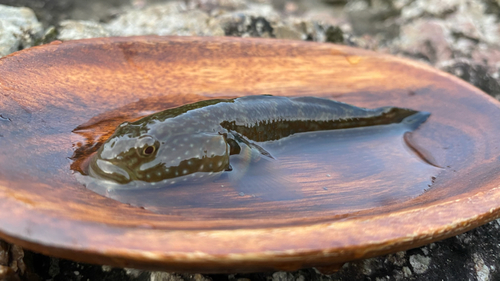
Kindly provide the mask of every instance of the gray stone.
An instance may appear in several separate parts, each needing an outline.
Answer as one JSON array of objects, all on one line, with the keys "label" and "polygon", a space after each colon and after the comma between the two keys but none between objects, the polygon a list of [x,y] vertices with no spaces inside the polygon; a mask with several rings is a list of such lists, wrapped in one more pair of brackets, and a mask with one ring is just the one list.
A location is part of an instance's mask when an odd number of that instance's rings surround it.
[{"label": "gray stone", "polygon": [[217,23],[213,22],[207,13],[196,9],[190,10],[184,2],[170,2],[165,4],[159,4],[138,10],[130,10],[103,26],[113,36],[151,35],[171,35],[194,36],[221,36],[225,34]]},{"label": "gray stone", "polygon": [[150,279],[150,281],[184,281],[185,279],[178,275],[165,272],[151,272]]},{"label": "gray stone", "polygon": [[210,281],[213,279],[208,278],[201,274],[179,274],[163,272],[151,272],[149,281]]},{"label": "gray stone", "polygon": [[[496,15],[487,13],[488,6],[486,1],[449,0],[442,1],[424,0],[418,1],[414,1],[402,8],[401,13],[401,18],[406,24],[416,19],[432,18],[441,19],[443,24],[450,33],[454,35],[455,40],[464,39],[483,42],[490,44],[499,45],[500,26],[497,23]],[[459,48],[462,44],[459,41],[455,47]]]},{"label": "gray stone", "polygon": [[[494,97],[500,96],[500,82],[499,78],[498,67],[495,67],[488,64],[488,60],[479,61],[465,58],[457,58],[448,61],[442,62],[436,66],[458,77],[459,77]],[[464,243],[470,242],[470,238],[461,234],[458,239],[463,239]],[[493,55],[489,58],[492,59]]]},{"label": "gray stone", "polygon": [[192,0],[187,2],[188,7],[191,9],[200,9],[207,12],[212,13],[218,13],[222,10],[233,11],[239,9],[243,9],[247,8],[247,1],[243,0]]},{"label": "gray stone", "polygon": [[401,267],[406,264],[407,260],[406,259],[406,253],[407,252],[401,251],[398,252],[393,254],[389,254],[385,262],[393,264],[398,266]]},{"label": "gray stone", "polygon": [[485,53],[491,54],[495,53],[492,59],[494,64],[500,63],[500,53],[498,49],[500,45],[500,26],[497,22],[498,18],[494,14],[487,14],[487,6],[484,1],[449,0],[444,1],[420,0],[409,3],[401,8],[401,15],[396,21],[402,24],[400,36],[390,43],[391,52],[403,52],[418,57],[422,57],[439,67],[440,64],[453,58],[468,58],[472,57],[478,62],[484,58]]},{"label": "gray stone", "polygon": [[378,34],[383,36],[384,40],[394,38],[399,33],[399,24],[395,22],[392,18],[400,14],[400,10],[396,9],[391,1],[378,1],[356,0],[348,1],[346,8],[346,12],[352,26],[352,30],[354,34],[359,35],[368,34],[373,35]]},{"label": "gray stone", "polygon": [[410,256],[409,260],[412,267],[415,273],[420,274],[425,273],[428,269],[429,265],[431,261],[431,258],[422,255],[416,254],[418,255],[414,255]]},{"label": "gray stone", "polygon": [[102,265],[101,268],[103,272],[110,272],[112,269],[112,267],[107,265]]},{"label": "gray stone", "polygon": [[473,260],[475,264],[474,267],[475,270],[477,275],[477,280],[480,281],[489,281],[490,279],[490,268],[486,265],[485,264],[483,259],[477,254],[473,254]]},{"label": "gray stone", "polygon": [[127,275],[132,276],[130,277],[136,278],[140,276],[145,271],[141,270],[140,270],[132,268],[124,268],[125,271]]},{"label": "gray stone", "polygon": [[421,55],[427,58],[432,64],[451,59],[453,55],[452,45],[454,40],[449,29],[446,26],[443,20],[437,19],[418,19],[409,24],[401,27],[400,36],[392,42],[393,48],[397,48],[398,52],[404,52],[416,55]]},{"label": "gray stone", "polygon": [[406,266],[402,268],[404,276],[404,277],[408,278],[408,277],[412,276],[412,273],[409,267]]},{"label": "gray stone", "polygon": [[249,4],[246,9],[223,13],[215,17],[216,20],[220,25],[224,31],[226,36],[251,37],[257,37],[298,40],[307,40],[321,42],[331,42],[342,43],[344,40],[342,30],[338,27],[328,23],[302,17],[288,16],[283,16],[279,13],[269,4]]},{"label": "gray stone", "polygon": [[0,5],[0,57],[21,49],[30,47],[34,45],[35,41],[43,36],[43,29],[32,10],[28,8],[18,8]]},{"label": "gray stone", "polygon": [[[226,36],[253,37],[274,37],[273,30],[273,25],[276,27],[283,26],[279,13],[273,9],[272,5],[260,4],[252,4],[246,9],[223,13],[217,16],[216,19],[218,23],[224,31]],[[289,32],[293,33],[290,29]]]},{"label": "gray stone", "polygon": [[367,276],[369,276],[371,275],[378,270],[379,270],[383,267],[383,263],[382,265],[381,260],[374,258],[369,258],[371,259],[366,259],[359,262],[362,264],[361,271],[361,273]]},{"label": "gray stone", "polygon": [[[257,37],[302,40],[309,40],[323,42],[344,42],[343,33],[340,28],[329,23],[317,21],[306,18],[291,16],[284,17],[269,4],[250,3],[234,0],[197,0],[186,3],[177,1],[164,4],[159,4],[147,7],[138,10],[132,9],[126,11],[115,19],[102,26],[111,36],[151,35],[149,34],[162,35],[232,36],[247,37]],[[79,33],[75,32],[72,37]]]},{"label": "gray stone", "polygon": [[57,39],[65,41],[66,40],[73,40],[90,38],[101,37],[105,37],[109,36],[109,32],[106,31],[100,23],[89,21],[79,21],[67,20],[61,22],[58,32]]},{"label": "gray stone", "polygon": [[293,274],[292,274],[288,272],[284,272],[280,271],[281,272],[276,272],[272,274],[272,281],[283,281],[294,280],[296,279]]},{"label": "gray stone", "polygon": [[424,16],[440,17],[457,9],[457,4],[460,5],[461,0],[444,0],[440,1],[426,0],[421,0],[417,1],[407,1],[403,5],[401,16],[404,18],[409,19],[420,18]]}]

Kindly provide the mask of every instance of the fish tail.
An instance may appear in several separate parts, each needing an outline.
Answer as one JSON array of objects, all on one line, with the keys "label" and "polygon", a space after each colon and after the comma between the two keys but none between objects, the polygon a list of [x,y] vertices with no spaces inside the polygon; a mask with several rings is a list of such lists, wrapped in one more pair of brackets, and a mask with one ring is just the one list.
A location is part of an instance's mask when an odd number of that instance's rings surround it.
[{"label": "fish tail", "polygon": [[418,111],[411,115],[410,115],[403,119],[402,124],[410,130],[412,131],[416,129],[429,118],[430,114],[429,112],[422,111]]}]

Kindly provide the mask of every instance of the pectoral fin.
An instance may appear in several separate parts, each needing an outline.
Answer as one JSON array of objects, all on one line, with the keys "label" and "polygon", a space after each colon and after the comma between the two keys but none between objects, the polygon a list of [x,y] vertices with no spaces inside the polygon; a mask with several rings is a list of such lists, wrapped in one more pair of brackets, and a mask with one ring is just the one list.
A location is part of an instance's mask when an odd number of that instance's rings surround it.
[{"label": "pectoral fin", "polygon": [[[237,132],[233,131],[230,131],[227,140],[229,144],[231,147],[231,151],[238,152],[236,153],[230,153],[233,154],[239,154],[241,150],[240,143],[246,144],[248,146],[255,149],[262,155],[266,157],[266,159],[271,160],[276,160],[276,158],[272,156],[272,154],[263,148],[259,145],[246,139],[246,138]],[[230,135],[232,135],[232,140],[229,136]],[[233,150],[233,146],[235,147]]]}]

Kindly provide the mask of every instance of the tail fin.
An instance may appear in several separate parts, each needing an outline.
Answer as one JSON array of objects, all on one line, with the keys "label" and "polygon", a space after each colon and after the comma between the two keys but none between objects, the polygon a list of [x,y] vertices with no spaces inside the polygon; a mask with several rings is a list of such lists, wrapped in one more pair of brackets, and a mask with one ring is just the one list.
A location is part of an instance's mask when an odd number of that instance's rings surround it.
[{"label": "tail fin", "polygon": [[416,129],[429,118],[430,114],[429,112],[421,111],[413,114],[403,119],[401,123],[407,127],[408,129],[412,131]]}]

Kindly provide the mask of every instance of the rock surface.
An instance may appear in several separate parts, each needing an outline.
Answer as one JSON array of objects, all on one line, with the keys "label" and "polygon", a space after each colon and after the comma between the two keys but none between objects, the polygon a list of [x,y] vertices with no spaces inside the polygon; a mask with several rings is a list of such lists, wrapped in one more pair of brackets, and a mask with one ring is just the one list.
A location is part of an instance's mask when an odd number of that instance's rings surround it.
[{"label": "rock surface", "polygon": [[27,8],[16,8],[3,5],[0,5],[0,56],[4,56],[17,50],[33,46],[36,40],[42,37],[43,33],[42,25],[39,23],[32,10]]},{"label": "rock surface", "polygon": [[322,42],[335,42],[340,43],[344,41],[341,29],[334,25],[319,21],[312,20],[306,17],[284,16],[268,4],[248,3],[241,1],[204,1],[200,0],[187,3],[178,1],[152,5],[138,10],[134,9],[128,10],[107,23],[103,23],[83,21],[63,21],[58,30],[60,40],[70,40],[95,37],[111,36],[159,35],[206,36],[266,37],[271,38],[301,40],[308,40]]},{"label": "rock surface", "polygon": [[16,245],[12,245],[0,240],[0,280],[20,280],[19,276],[27,276],[26,265],[24,261],[24,252],[22,248]]},{"label": "rock surface", "polygon": [[169,3],[154,5],[141,10],[130,10],[104,26],[109,31],[111,35],[116,36],[151,35],[151,34],[160,35],[202,36],[223,36],[224,32],[204,11],[197,9],[188,9],[187,5],[183,2],[173,2]]},{"label": "rock surface", "polygon": [[65,20],[60,23],[58,32],[57,37],[58,40],[73,40],[91,38],[102,37],[106,37],[110,36],[109,32],[104,29],[99,23],[90,21],[83,21]]},{"label": "rock surface", "polygon": [[[61,19],[71,15],[80,15],[72,20],[52,22],[45,19],[46,28],[45,32],[31,10],[24,8],[14,8],[0,5],[0,56],[31,46],[39,41],[49,42],[53,33],[61,40],[66,40],[117,35],[141,35],[145,34],[262,37],[342,43],[417,59],[449,72],[477,86],[487,93],[500,99],[499,69],[500,65],[500,2],[496,0],[449,0],[443,1],[417,0],[351,0],[344,6],[314,11],[304,8],[312,5],[297,1],[288,1],[200,0],[151,4],[152,0],[133,1],[117,0],[110,2],[107,11],[85,15],[84,10],[68,12],[65,16],[54,13],[52,19]],[[467,280],[500,280],[500,219],[460,235],[415,249],[375,258],[346,263],[340,271],[332,275],[323,275],[314,269],[307,269],[294,272],[280,272],[222,275],[181,274],[110,268],[106,266],[88,265],[37,254],[0,242],[0,280],[233,280]],[[67,3],[68,7],[76,4],[69,0],[53,0],[48,2],[48,8]],[[19,3],[37,3],[42,0],[23,0]],[[48,24],[53,24],[55,28],[50,29]],[[109,15],[114,15],[110,21]]]}]

